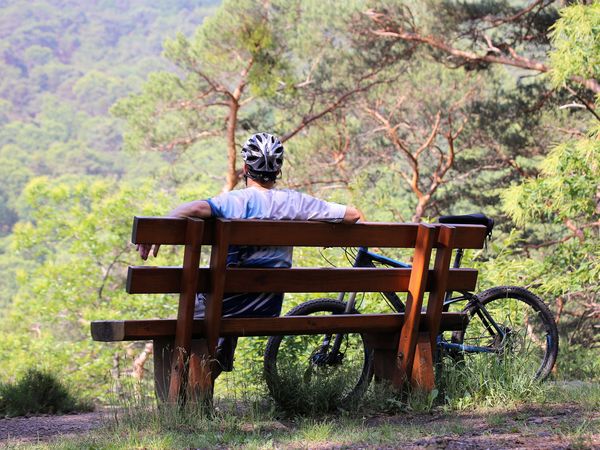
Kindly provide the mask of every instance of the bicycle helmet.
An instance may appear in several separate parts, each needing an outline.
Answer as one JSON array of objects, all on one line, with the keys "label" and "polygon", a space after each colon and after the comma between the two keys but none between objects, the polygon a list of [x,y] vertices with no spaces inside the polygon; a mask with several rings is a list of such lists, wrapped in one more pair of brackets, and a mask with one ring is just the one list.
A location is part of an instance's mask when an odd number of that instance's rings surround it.
[{"label": "bicycle helmet", "polygon": [[252,172],[267,173],[277,173],[281,168],[283,163],[284,149],[282,144],[278,138],[270,134],[262,132],[252,135],[243,146],[242,151],[242,155],[243,159]]}]

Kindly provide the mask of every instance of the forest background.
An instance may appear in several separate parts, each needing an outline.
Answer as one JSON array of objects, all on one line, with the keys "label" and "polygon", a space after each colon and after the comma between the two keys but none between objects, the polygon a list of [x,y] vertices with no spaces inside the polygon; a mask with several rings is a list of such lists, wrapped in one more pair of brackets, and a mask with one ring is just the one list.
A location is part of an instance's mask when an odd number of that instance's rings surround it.
[{"label": "forest background", "polygon": [[[597,379],[600,369],[597,351],[599,257],[600,151],[595,97],[600,91],[600,6],[597,2],[525,1],[324,1],[320,0],[224,1],[199,0],[113,1],[32,0],[0,3],[0,271],[0,382],[12,381],[32,366],[52,371],[88,397],[105,402],[120,377],[141,376],[150,368],[135,372],[133,360],[144,353],[144,343],[105,344],[90,340],[89,322],[102,319],[165,317],[175,315],[176,299],[171,296],[129,296],[123,291],[127,266],[140,263],[129,241],[132,215],[161,215],[179,202],[208,197],[241,186],[239,147],[250,133],[265,130],[281,136],[288,152],[280,185],[359,207],[370,221],[434,221],[438,215],[483,212],[497,220],[496,234],[486,252],[469,255],[480,269],[480,289],[505,283],[528,287],[544,299],[558,317],[562,345],[555,378]],[[260,361],[261,339],[242,343],[237,359]],[[296,252],[298,265],[324,265],[318,252]],[[164,250],[158,263],[178,264],[180,253]],[[286,297],[285,310],[305,299],[298,295]]]}]

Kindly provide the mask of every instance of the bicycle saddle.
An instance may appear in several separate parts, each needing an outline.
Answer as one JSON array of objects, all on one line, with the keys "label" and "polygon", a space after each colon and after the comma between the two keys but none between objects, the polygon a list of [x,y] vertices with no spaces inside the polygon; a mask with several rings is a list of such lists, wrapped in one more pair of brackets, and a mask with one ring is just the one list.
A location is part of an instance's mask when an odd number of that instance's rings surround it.
[{"label": "bicycle saddle", "polygon": [[481,213],[475,213],[477,214],[459,215],[449,215],[441,216],[437,219],[439,223],[453,224],[467,224],[482,225],[486,226],[488,236],[491,236],[494,225],[494,219],[488,217]]}]

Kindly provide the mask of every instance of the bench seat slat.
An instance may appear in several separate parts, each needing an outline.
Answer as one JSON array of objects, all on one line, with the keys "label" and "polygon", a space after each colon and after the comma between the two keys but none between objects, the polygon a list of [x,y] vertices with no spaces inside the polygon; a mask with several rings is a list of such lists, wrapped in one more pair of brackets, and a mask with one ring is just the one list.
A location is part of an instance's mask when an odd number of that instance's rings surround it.
[{"label": "bench seat slat", "polygon": [[[318,222],[237,220],[228,222],[230,227],[230,245],[256,245],[313,246],[355,246],[411,248],[415,246],[418,224],[370,223],[362,223],[351,225]],[[180,245],[185,244],[186,219],[146,217],[135,217],[132,238],[133,244],[148,243]],[[461,225],[456,231],[455,248],[481,248],[487,233],[486,227],[479,225]],[[207,245],[213,244],[215,233],[215,222],[210,220],[205,222],[205,231],[200,244]]]},{"label": "bench seat slat", "polygon": [[[275,318],[223,318],[221,324],[221,336],[252,336],[306,334],[319,334],[327,331],[334,332],[363,332],[386,333],[397,332],[401,327],[404,321],[404,314],[373,314],[322,316],[286,316]],[[94,321],[91,325],[91,332],[94,340],[108,342],[138,340],[147,340],[160,337],[175,336],[176,319],[151,319],[149,320],[132,320]],[[466,324],[467,316],[463,313],[444,313],[442,316],[441,329],[450,331],[463,329]],[[193,320],[193,337],[204,337],[204,322],[200,320]],[[426,331],[426,321],[422,321],[422,330]]]},{"label": "bench seat slat", "polygon": [[[403,292],[407,292],[411,269],[344,268],[346,269],[328,268],[256,269],[228,268],[226,274],[225,292],[240,292]],[[127,283],[127,292],[131,294],[166,293],[180,293],[182,269],[178,267],[156,267],[138,266],[129,268]],[[477,271],[473,269],[451,269],[448,289],[456,291],[475,289],[477,277]],[[209,292],[210,286],[209,269],[203,268],[199,270],[198,292]],[[433,288],[433,281],[428,281],[427,292]]]}]

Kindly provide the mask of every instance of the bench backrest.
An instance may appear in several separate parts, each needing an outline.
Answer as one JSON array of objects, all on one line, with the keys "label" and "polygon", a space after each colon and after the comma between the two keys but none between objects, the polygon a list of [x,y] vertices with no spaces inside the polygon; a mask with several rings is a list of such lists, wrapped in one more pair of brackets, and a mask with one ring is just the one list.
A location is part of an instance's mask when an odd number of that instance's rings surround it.
[{"label": "bench backrest", "polygon": [[[187,349],[193,332],[193,311],[196,292],[207,292],[208,299],[203,329],[210,349],[215,348],[218,337],[223,331],[222,322],[230,319],[221,320],[222,300],[224,292],[371,292],[384,291],[409,292],[403,328],[413,329],[414,333],[407,332],[407,348],[414,347],[424,292],[430,292],[426,321],[434,340],[439,326],[444,295],[447,290],[469,290],[475,287],[477,272],[471,269],[449,269],[452,248],[482,248],[486,234],[485,226],[465,225],[373,223],[346,224],[295,221],[213,220],[137,217],[134,221],[132,242],[136,244],[147,243],[185,245],[184,261],[182,268],[130,267],[128,276],[127,289],[129,293],[157,293],[180,292],[180,298],[175,345]],[[413,266],[409,269],[396,268],[282,269],[226,268],[227,250],[230,245],[246,245],[327,246],[352,246],[414,248]],[[246,319],[228,327],[228,334],[248,334],[248,326],[261,321],[256,319]],[[212,245],[210,268],[199,268],[201,245]],[[275,334],[284,332],[287,328],[278,323],[263,330]],[[436,247],[437,253],[433,269],[429,269],[432,251]],[[333,317],[323,321],[332,327],[341,326]],[[302,321],[296,321],[296,326],[303,329]]]}]

